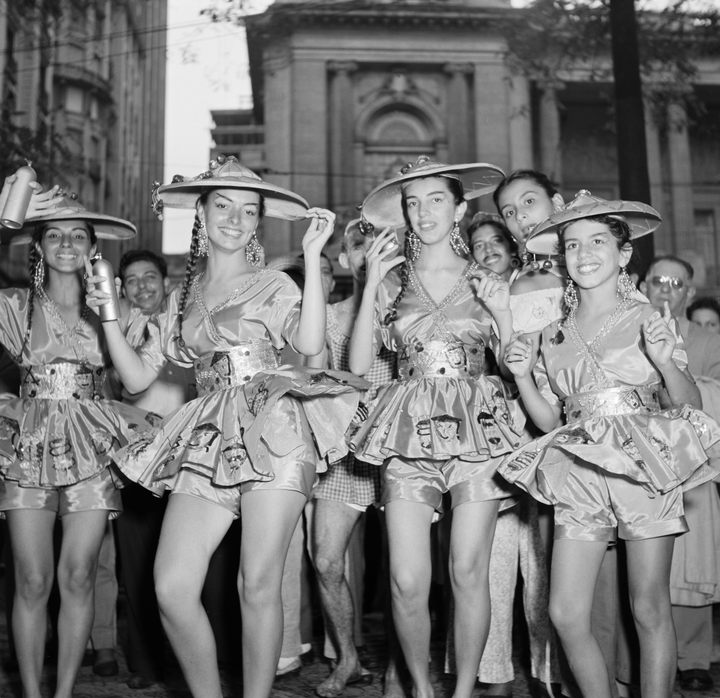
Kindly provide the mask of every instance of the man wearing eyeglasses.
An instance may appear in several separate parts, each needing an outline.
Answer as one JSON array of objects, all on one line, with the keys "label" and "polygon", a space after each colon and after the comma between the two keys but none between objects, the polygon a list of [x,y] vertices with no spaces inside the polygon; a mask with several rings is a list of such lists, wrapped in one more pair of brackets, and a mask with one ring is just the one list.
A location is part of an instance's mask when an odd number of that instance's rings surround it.
[{"label": "man wearing eyeglasses", "polygon": [[[712,648],[712,603],[720,601],[720,499],[716,485],[711,482],[686,492],[684,499],[685,511],[690,531],[676,540],[671,570],[671,599],[678,644],[678,680],[682,689],[688,691],[707,691],[713,689],[713,681],[709,671]],[[683,259],[669,255],[655,257],[649,268],[640,289],[657,309],[664,313],[666,306],[678,322],[688,356],[688,367],[701,389],[704,409],[716,418],[720,417],[716,406],[720,405],[720,336],[688,321],[685,315],[686,306],[695,295],[693,267]]]}]

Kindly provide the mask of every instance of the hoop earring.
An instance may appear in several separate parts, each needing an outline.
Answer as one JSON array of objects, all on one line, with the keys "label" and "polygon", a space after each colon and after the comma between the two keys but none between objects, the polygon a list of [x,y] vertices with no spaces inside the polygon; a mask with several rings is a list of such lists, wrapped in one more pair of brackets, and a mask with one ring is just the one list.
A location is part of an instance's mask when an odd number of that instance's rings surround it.
[{"label": "hoop earring", "polygon": [[33,284],[36,291],[42,290],[44,286],[45,274],[45,263],[44,256],[41,252],[39,257],[35,265],[33,276]]},{"label": "hoop earring", "polygon": [[409,252],[409,261],[412,263],[416,262],[420,255],[422,244],[420,238],[414,230],[410,228],[406,234],[406,241]]},{"label": "hoop earring", "polygon": [[199,225],[197,229],[198,253],[199,257],[203,257],[207,256],[209,243],[208,242],[208,234],[203,222],[199,220]]},{"label": "hoop earring", "polygon": [[259,267],[264,265],[265,254],[264,253],[264,249],[258,240],[255,231],[250,240],[246,246],[246,260],[253,266]]},{"label": "hoop earring", "polygon": [[568,280],[564,293],[564,301],[566,306],[572,311],[576,310],[579,304],[579,302],[574,282],[570,277]]},{"label": "hoop earring", "polygon": [[621,267],[620,273],[618,279],[618,284],[617,293],[623,302],[627,302],[636,292],[636,288],[627,272],[627,267]]},{"label": "hoop earring", "polygon": [[459,221],[455,220],[454,225],[450,234],[450,244],[455,254],[461,257],[465,257],[469,256],[470,250],[460,234]]}]

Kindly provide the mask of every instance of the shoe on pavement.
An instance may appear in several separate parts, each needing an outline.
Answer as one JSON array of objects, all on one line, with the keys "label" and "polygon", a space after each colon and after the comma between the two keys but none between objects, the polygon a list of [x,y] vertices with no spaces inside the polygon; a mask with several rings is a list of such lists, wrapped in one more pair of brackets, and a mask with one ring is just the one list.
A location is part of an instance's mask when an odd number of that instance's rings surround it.
[{"label": "shoe on pavement", "polygon": [[683,671],[678,670],[678,679],[680,687],[684,690],[689,691],[707,691],[712,689],[714,685],[713,679],[708,670],[695,668]]}]

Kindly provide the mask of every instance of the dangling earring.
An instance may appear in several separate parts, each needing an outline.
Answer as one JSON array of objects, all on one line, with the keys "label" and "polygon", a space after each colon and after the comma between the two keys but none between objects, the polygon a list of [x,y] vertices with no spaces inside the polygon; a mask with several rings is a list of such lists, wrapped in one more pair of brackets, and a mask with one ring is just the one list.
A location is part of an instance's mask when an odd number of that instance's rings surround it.
[{"label": "dangling earring", "polygon": [[460,234],[459,222],[455,219],[454,225],[450,234],[450,243],[451,247],[456,254],[461,257],[465,257],[469,256],[470,250]]},{"label": "dangling earring", "polygon": [[35,265],[33,276],[33,284],[36,291],[42,290],[44,286],[45,274],[45,263],[44,256],[41,252],[39,257]]},{"label": "dangling earring", "polygon": [[199,256],[203,257],[207,256],[208,252],[208,234],[203,222],[200,219],[199,224],[197,229],[198,251]]},{"label": "dangling earring", "polygon": [[263,266],[265,256],[263,247],[259,242],[255,232],[246,246],[246,260],[252,265],[258,267]]},{"label": "dangling earring", "polygon": [[409,251],[409,261],[412,263],[416,262],[420,255],[422,243],[419,237],[413,229],[409,229],[406,234],[406,240]]},{"label": "dangling earring", "polygon": [[564,293],[564,301],[566,306],[572,311],[576,310],[579,303],[574,281],[569,277]]},{"label": "dangling earring", "polygon": [[522,262],[520,258],[514,255],[511,258],[510,264],[513,269],[516,269],[522,266]]},{"label": "dangling earring", "polygon": [[626,267],[621,267],[620,273],[618,279],[618,284],[617,293],[623,302],[627,302],[636,292],[636,288],[627,272]]}]

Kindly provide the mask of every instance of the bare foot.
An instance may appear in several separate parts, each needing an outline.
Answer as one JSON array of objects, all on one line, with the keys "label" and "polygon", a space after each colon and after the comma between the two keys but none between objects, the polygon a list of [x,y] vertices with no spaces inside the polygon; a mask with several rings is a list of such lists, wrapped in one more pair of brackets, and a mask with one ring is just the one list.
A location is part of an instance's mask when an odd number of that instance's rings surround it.
[{"label": "bare foot", "polygon": [[396,668],[393,664],[387,668],[387,669],[384,675],[383,685],[383,698],[406,698],[406,694]]},{"label": "bare foot", "polygon": [[374,675],[370,672],[362,668],[359,663],[347,664],[339,663],[331,673],[328,678],[315,688],[315,694],[321,698],[336,698],[342,694],[346,686],[355,684],[370,685],[374,679]]}]

